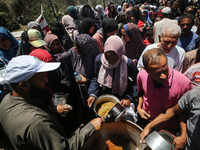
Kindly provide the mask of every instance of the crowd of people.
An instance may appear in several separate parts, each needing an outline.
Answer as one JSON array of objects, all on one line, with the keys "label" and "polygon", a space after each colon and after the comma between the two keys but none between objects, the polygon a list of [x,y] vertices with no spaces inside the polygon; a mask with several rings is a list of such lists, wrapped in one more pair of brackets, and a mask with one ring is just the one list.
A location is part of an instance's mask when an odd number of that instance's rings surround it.
[{"label": "crowd of people", "polygon": [[[167,130],[176,136],[173,143],[177,149],[199,150],[200,146],[199,126],[200,110],[199,100],[200,72],[200,5],[197,0],[186,1],[178,0],[140,1],[132,1],[123,1],[121,5],[115,6],[114,1],[108,1],[106,9],[99,5],[93,8],[88,5],[68,6],[65,14],[60,21],[56,20],[50,23],[50,32],[44,33],[39,23],[32,21],[27,24],[27,28],[21,35],[21,41],[17,40],[6,28],[0,26],[0,65],[1,69],[0,86],[1,93],[0,114],[0,122],[5,132],[15,149],[72,149],[76,150],[81,149],[84,144],[97,130],[101,129],[105,119],[96,117],[97,115],[93,109],[95,99],[104,94],[113,94],[120,100],[120,105],[126,108],[134,108],[134,116],[124,117],[124,120],[130,120],[145,129],[141,134],[141,143],[151,131]],[[55,95],[64,95],[69,106],[62,104],[55,104]],[[80,79],[76,78],[75,73],[80,74]]]}]

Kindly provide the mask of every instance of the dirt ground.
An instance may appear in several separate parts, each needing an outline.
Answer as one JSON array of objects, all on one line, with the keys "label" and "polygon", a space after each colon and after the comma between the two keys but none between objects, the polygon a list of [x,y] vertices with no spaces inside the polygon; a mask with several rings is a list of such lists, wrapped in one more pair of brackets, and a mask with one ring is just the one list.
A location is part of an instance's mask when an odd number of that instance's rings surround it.
[{"label": "dirt ground", "polygon": [[7,136],[3,130],[2,126],[1,125],[0,123],[0,150],[14,150],[13,146],[12,145]]}]

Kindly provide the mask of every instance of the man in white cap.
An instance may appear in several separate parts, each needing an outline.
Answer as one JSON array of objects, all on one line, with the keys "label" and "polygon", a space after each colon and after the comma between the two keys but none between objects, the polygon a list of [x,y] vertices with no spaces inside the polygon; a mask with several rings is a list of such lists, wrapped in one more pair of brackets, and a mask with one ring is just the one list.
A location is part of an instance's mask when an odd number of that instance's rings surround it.
[{"label": "man in white cap", "polygon": [[[27,149],[39,149],[43,150],[66,149],[72,149],[76,150],[82,147],[86,139],[92,135],[95,131],[100,129],[101,126],[105,119],[100,118],[96,118],[91,121],[86,125],[77,129],[72,137],[68,139],[64,129],[60,122],[57,119],[54,114],[53,115],[47,106],[47,99],[42,95],[46,93],[46,84],[48,81],[47,76],[47,72],[55,69],[59,67],[61,63],[57,62],[46,63],[42,61],[33,56],[24,55],[13,58],[8,64],[5,73],[5,81],[12,86],[12,92],[5,96],[3,100],[0,105],[0,121],[2,125],[5,132],[9,138],[12,144],[16,150]],[[41,99],[37,98],[41,95]]]},{"label": "man in white cap", "polygon": [[174,24],[178,24],[177,20],[173,20],[169,19],[171,12],[171,8],[169,7],[164,7],[162,10],[162,20],[155,23],[154,26],[154,43],[158,43],[159,41],[159,36],[157,35],[160,35],[162,30],[162,27],[167,24],[174,23]]}]

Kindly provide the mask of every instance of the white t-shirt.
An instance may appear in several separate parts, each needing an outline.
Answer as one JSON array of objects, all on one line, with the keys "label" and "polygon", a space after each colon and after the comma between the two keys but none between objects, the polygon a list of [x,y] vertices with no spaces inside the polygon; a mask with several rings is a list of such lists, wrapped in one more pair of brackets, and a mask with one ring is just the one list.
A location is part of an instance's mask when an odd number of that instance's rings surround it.
[{"label": "white t-shirt", "polygon": [[[177,70],[181,72],[183,65],[183,63],[185,55],[185,50],[182,48],[178,46],[175,46],[170,53],[166,54],[168,59],[168,66],[173,69]],[[143,68],[143,58],[142,60],[143,55],[145,52],[154,48],[158,48],[158,43],[153,43],[155,44],[152,44],[146,47],[142,53],[140,57],[138,62],[137,67],[139,71]]]}]

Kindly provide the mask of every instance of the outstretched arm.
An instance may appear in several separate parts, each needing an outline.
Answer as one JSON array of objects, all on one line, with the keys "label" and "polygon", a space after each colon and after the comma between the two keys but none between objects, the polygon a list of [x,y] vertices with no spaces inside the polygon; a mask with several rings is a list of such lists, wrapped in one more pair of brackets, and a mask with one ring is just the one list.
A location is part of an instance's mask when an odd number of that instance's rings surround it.
[{"label": "outstretched arm", "polygon": [[140,135],[141,139],[140,142],[143,142],[144,138],[148,135],[152,128],[159,124],[168,120],[177,114],[183,111],[183,110],[180,109],[177,103],[176,105],[171,108],[167,109],[165,113],[162,113],[158,116],[151,122],[148,124],[147,125],[144,129]]}]

